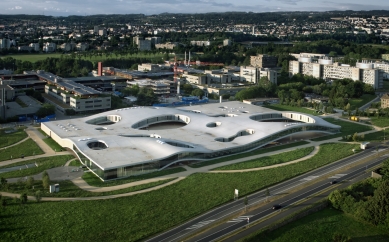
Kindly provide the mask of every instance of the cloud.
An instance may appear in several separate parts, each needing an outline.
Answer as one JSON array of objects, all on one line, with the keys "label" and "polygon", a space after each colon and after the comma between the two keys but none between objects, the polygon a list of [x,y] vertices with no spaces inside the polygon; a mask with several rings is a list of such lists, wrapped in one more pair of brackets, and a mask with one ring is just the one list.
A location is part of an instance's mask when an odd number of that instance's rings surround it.
[{"label": "cloud", "polygon": [[15,9],[18,10],[22,9],[22,7],[20,6],[15,6]]}]

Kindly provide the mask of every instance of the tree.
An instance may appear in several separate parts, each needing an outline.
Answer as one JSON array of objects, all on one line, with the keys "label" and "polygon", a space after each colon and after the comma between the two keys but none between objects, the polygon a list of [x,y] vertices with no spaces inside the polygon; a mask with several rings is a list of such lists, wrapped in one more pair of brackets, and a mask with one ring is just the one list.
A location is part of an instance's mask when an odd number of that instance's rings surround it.
[{"label": "tree", "polygon": [[40,109],[36,112],[36,115],[41,118],[46,117],[48,115],[55,114],[55,106],[47,103],[44,103]]},{"label": "tree", "polygon": [[33,187],[34,183],[34,178],[30,176],[29,178],[28,176],[26,183],[26,187],[27,189],[31,189]]},{"label": "tree", "polygon": [[197,96],[201,99],[204,95],[204,91],[198,88],[197,88],[195,89],[191,92],[192,97],[193,96]]},{"label": "tree", "polygon": [[42,184],[45,189],[49,188],[50,183],[50,179],[48,174],[47,171],[44,171],[42,175]]},{"label": "tree", "polygon": [[372,221],[368,221],[376,225],[384,223],[386,219],[389,212],[389,180],[382,180],[381,184],[378,186],[374,193],[374,196],[369,200],[368,205],[366,208],[370,214],[370,217]]},{"label": "tree", "polygon": [[352,140],[355,142],[357,142],[359,138],[357,131],[356,133],[354,133],[353,137],[352,135]]},{"label": "tree", "polygon": [[22,193],[20,196],[21,205],[22,204],[26,204],[28,199],[28,198],[26,193]]},{"label": "tree", "polygon": [[35,198],[37,202],[40,202],[42,197],[42,192],[39,190],[35,192]]}]

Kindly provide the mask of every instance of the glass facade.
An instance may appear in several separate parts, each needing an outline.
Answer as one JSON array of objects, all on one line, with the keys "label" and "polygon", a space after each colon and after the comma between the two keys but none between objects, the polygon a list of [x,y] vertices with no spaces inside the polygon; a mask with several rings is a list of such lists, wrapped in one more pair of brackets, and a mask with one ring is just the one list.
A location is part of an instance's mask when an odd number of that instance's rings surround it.
[{"label": "glass facade", "polygon": [[[336,133],[340,131],[340,128],[333,128],[317,125],[305,125],[303,126],[293,127],[268,136],[260,140],[244,145],[224,150],[220,150],[208,153],[188,152],[182,152],[163,159],[142,164],[134,165],[107,170],[103,170],[101,169],[79,151],[75,145],[73,145],[73,149],[82,163],[88,167],[91,171],[103,180],[107,180],[123,178],[125,177],[139,175],[163,169],[175,163],[187,160],[203,160],[212,159],[228,155],[245,152],[259,148],[269,143],[292,134],[307,131],[318,131],[332,133]],[[185,147],[185,145],[176,143],[176,145]]]}]

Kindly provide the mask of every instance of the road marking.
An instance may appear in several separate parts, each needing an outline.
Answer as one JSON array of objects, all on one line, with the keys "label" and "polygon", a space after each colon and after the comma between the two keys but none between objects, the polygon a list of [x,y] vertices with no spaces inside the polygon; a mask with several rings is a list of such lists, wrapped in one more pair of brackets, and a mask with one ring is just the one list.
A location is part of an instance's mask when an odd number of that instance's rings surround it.
[{"label": "road marking", "polygon": [[329,179],[335,179],[340,178],[347,175],[348,174],[337,174],[333,176],[328,178]]},{"label": "road marking", "polygon": [[247,221],[247,219],[254,216],[255,215],[248,215],[246,216],[240,216],[234,219],[227,222],[228,223],[237,223],[243,221]]},{"label": "road marking", "polygon": [[191,227],[186,228],[185,230],[189,230],[196,229],[200,228],[216,220],[206,220],[208,221],[203,221],[191,226]]},{"label": "road marking", "polygon": [[320,176],[309,176],[300,180],[301,181],[309,181],[317,178],[318,177]]}]

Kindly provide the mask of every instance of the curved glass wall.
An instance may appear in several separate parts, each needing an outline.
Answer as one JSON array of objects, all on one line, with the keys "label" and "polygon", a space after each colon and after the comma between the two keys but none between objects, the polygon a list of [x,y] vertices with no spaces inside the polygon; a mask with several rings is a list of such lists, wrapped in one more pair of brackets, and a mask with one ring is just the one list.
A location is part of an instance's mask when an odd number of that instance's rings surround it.
[{"label": "curved glass wall", "polygon": [[134,165],[107,170],[103,170],[101,169],[79,151],[75,145],[73,145],[73,149],[78,156],[81,162],[85,165],[95,174],[103,180],[107,180],[116,179],[148,173],[155,171],[161,170],[178,162],[189,160],[207,160],[233,154],[246,152],[251,150],[256,149],[276,140],[283,138],[292,134],[307,131],[315,131],[331,133],[336,133],[340,131],[340,128],[333,128],[317,125],[312,125],[300,126],[296,127],[290,127],[290,128],[268,136],[260,140],[244,145],[238,147],[230,148],[226,150],[220,150],[208,153],[188,152],[183,152],[169,156],[163,159],[142,164]]}]

